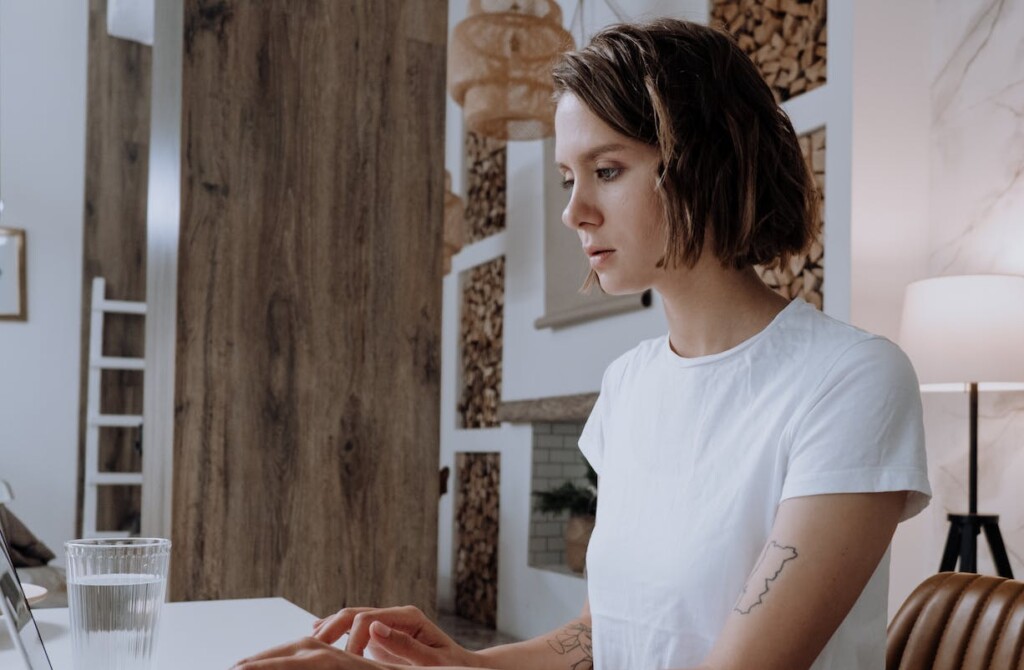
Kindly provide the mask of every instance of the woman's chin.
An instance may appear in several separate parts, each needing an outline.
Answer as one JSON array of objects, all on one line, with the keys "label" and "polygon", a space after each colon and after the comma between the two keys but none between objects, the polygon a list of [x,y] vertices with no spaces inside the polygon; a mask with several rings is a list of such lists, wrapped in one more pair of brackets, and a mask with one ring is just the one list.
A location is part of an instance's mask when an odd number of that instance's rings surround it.
[{"label": "woman's chin", "polygon": [[614,296],[624,296],[642,293],[650,286],[637,284],[632,282],[617,280],[613,277],[608,275],[602,275],[598,273],[600,289],[606,294]]}]

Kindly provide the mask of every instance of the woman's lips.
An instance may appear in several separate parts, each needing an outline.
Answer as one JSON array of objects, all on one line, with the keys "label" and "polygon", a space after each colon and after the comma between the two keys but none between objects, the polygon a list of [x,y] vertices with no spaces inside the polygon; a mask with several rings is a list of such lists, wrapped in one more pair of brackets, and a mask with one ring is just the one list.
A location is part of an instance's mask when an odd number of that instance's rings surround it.
[{"label": "woman's lips", "polygon": [[592,269],[596,269],[608,263],[610,258],[615,251],[611,249],[606,249],[602,250],[596,250],[589,253],[589,261]]}]

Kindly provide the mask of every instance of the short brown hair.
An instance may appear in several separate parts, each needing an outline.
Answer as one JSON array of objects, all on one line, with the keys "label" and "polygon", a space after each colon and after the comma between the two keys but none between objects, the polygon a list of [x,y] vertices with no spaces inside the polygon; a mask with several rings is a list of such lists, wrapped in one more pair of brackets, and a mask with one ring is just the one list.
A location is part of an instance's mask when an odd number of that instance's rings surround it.
[{"label": "short brown hair", "polygon": [[668,223],[668,245],[660,266],[696,265],[708,234],[715,254],[724,265],[739,268],[754,265],[776,266],[808,248],[819,228],[816,188],[790,121],[759,72],[727,32],[682,20],[660,19],[646,24],[617,24],[600,31],[585,48],[564,54],[553,69],[556,96],[571,92],[616,132],[658,148],[661,156],[656,188]]}]

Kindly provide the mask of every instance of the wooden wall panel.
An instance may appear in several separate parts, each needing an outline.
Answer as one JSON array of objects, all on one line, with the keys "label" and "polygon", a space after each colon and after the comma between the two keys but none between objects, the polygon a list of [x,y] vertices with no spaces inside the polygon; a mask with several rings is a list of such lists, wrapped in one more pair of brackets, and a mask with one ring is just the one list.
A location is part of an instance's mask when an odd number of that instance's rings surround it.
[{"label": "wooden wall panel", "polygon": [[436,600],[437,493],[446,35],[446,0],[314,0],[218,1],[186,0],[183,74],[182,203],[179,272],[171,595],[174,600],[281,595],[321,616],[346,605],[412,603],[432,613]]},{"label": "wooden wall panel", "polygon": [[[81,530],[81,503],[84,470],[85,416],[92,279],[98,275],[107,278],[107,294],[115,299],[145,301],[146,253],[146,219],[149,141],[151,47],[111,37],[106,32],[106,0],[89,0],[89,12],[85,206],[84,221],[78,499],[77,529]],[[137,520],[141,504],[138,487],[100,487],[98,494],[98,528],[105,530],[131,528]],[[103,372],[101,383],[102,410],[114,414],[142,414],[142,376],[136,372]],[[107,429],[100,430],[100,468],[113,471],[140,471],[142,459],[134,447],[141,436],[138,429]],[[112,355],[140,357],[144,354],[144,321],[140,316],[112,315],[106,316],[104,350]]]}]

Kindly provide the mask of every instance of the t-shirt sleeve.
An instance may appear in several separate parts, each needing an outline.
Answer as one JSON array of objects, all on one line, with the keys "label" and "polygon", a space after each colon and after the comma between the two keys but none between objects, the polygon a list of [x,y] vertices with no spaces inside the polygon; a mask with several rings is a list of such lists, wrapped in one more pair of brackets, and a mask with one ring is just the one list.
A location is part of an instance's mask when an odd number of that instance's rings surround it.
[{"label": "t-shirt sleeve", "polygon": [[910,492],[901,520],[911,518],[926,507],[931,495],[927,473],[921,400],[918,380],[908,358],[895,344],[883,338],[872,338],[853,345],[840,355],[810,398],[806,409],[793,425],[787,472],[781,499],[831,493],[881,492],[905,490]]},{"label": "t-shirt sleeve", "polygon": [[611,420],[611,409],[616,391],[622,376],[622,366],[624,362],[621,357],[607,367],[603,375],[601,387],[598,398],[581,433],[578,444],[584,456],[600,477],[602,470],[607,431]]}]

